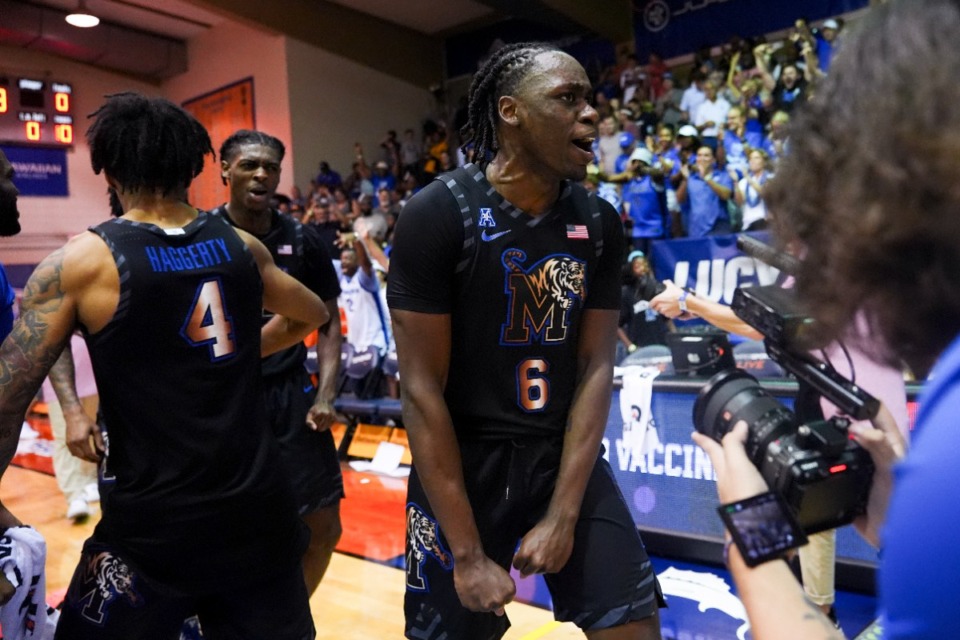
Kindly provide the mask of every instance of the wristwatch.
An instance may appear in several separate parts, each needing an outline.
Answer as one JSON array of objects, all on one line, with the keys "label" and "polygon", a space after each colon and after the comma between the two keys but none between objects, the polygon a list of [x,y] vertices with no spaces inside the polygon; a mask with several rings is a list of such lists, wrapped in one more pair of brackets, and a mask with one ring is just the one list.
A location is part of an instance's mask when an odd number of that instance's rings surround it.
[{"label": "wristwatch", "polygon": [[682,313],[688,313],[688,308],[686,302],[689,292],[688,290],[684,289],[678,299],[678,303],[679,309]]}]

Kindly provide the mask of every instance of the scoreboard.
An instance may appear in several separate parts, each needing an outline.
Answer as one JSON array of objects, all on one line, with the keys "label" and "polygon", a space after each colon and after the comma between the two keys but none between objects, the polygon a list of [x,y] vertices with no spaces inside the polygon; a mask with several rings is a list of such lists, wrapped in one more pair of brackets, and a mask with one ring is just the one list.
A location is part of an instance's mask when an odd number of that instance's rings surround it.
[{"label": "scoreboard", "polygon": [[71,84],[26,77],[0,77],[0,142],[28,146],[61,147],[72,147],[74,138],[73,97]]}]

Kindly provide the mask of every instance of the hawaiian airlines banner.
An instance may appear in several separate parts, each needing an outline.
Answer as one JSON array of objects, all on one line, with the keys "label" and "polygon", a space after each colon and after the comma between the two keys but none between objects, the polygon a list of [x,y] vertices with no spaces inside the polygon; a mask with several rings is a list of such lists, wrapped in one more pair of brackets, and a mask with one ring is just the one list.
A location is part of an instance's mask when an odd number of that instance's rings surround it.
[{"label": "hawaiian airlines banner", "polygon": [[40,148],[12,146],[4,146],[2,149],[15,170],[14,183],[22,196],[55,196],[64,197],[69,196],[66,149]]},{"label": "hawaiian airlines banner", "polygon": [[791,27],[797,18],[803,17],[813,22],[862,8],[869,4],[869,0],[807,0],[800,4],[794,0],[633,0],[634,26],[636,53],[644,61],[651,51],[659,53],[664,59],[690,53],[705,46],[715,46],[727,41],[733,36],[752,37]]}]

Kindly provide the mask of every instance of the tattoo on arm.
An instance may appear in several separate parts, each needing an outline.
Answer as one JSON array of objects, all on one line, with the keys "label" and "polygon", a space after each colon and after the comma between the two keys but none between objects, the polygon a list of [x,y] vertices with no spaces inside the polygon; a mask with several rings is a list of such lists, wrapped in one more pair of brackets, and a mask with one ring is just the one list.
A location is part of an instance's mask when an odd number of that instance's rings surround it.
[{"label": "tattoo on arm", "polygon": [[71,348],[69,342],[64,348],[60,356],[53,365],[48,374],[59,403],[64,411],[81,405],[76,389],[75,374],[75,366]]},{"label": "tattoo on arm", "polygon": [[823,613],[817,605],[804,598],[805,605],[810,609],[803,616],[803,620],[805,624],[808,622],[819,624],[824,633],[821,637],[825,640],[845,640],[845,637],[841,630],[835,628],[832,622]]},{"label": "tattoo on arm", "polygon": [[26,412],[43,379],[59,356],[70,335],[69,331],[56,339],[48,336],[52,320],[63,311],[64,293],[61,287],[63,249],[52,254],[41,263],[31,276],[25,288],[20,315],[12,331],[0,348],[0,473],[5,470],[16,449],[20,428]]}]

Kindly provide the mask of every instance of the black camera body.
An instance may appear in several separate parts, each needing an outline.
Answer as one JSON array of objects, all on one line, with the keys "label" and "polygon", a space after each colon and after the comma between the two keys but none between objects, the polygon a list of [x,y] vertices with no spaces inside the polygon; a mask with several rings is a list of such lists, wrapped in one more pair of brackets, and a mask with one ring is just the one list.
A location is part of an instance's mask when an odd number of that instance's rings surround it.
[{"label": "black camera body", "polygon": [[[810,534],[847,524],[865,510],[875,466],[868,453],[848,436],[850,418],[860,420],[873,418],[879,410],[879,401],[827,364],[809,356],[809,350],[816,347],[810,340],[813,319],[798,305],[792,291],[775,285],[741,288],[736,291],[731,307],[738,317],[763,334],[767,354],[782,367],[836,406],[844,417],[800,423],[795,414],[766,391],[754,377],[739,369],[728,369],[715,374],[700,392],[694,406],[694,425],[699,432],[718,441],[741,420],[748,424],[747,453],[772,491],[780,495],[791,510],[805,533]],[[791,274],[798,272],[799,261],[748,236],[740,235],[737,246],[750,255]]]},{"label": "black camera body", "polygon": [[781,496],[796,518],[805,533],[810,534],[847,524],[864,511],[874,468],[870,455],[847,436],[848,419],[839,418],[801,423],[795,414],[766,391],[753,376],[739,369],[728,369],[715,374],[700,392],[694,406],[694,422],[698,431],[718,441],[742,419],[748,424],[747,455],[760,472],[770,489]]}]

